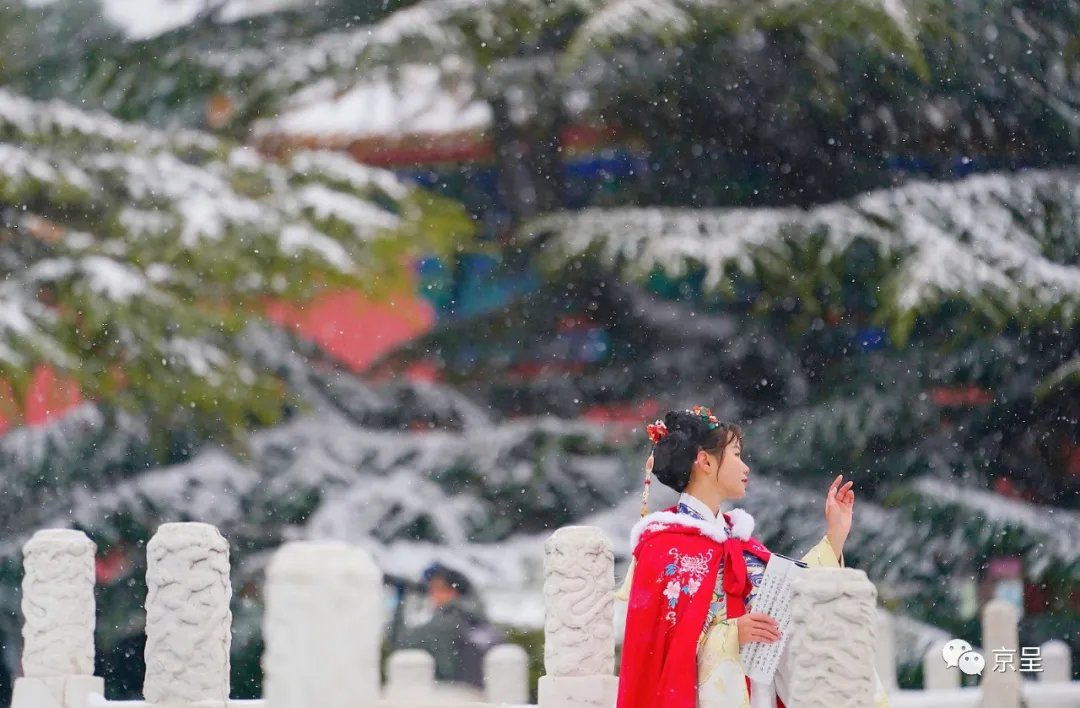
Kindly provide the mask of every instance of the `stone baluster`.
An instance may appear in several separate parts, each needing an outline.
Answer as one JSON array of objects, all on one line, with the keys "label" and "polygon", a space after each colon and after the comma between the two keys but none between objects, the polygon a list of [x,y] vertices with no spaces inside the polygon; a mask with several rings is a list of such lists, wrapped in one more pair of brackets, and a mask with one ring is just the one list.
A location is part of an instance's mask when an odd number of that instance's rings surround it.
[{"label": "stone baluster", "polygon": [[980,684],[981,690],[981,708],[1019,708],[1021,704],[1022,678],[1019,672],[1019,658],[1003,671],[994,671],[993,651],[1009,650],[1014,658],[1020,656],[1017,609],[1009,603],[1002,600],[992,600],[984,607],[982,616],[983,638],[983,645],[987,653],[983,654],[986,665],[983,671]]},{"label": "stone baluster", "polygon": [[941,640],[931,645],[926,652],[922,660],[923,672],[923,689],[928,691],[949,690],[959,689],[961,685],[961,673],[955,664],[950,666],[944,657],[944,652],[947,641]]},{"label": "stone baluster", "polygon": [[426,651],[418,649],[409,649],[392,652],[387,661],[387,680],[382,696],[389,701],[436,701],[435,662],[434,657]]},{"label": "stone baluster", "polygon": [[293,542],[282,546],[275,554],[267,570],[264,633],[266,647],[263,659],[266,708],[365,708],[375,706],[380,694],[379,666],[384,600],[381,572],[367,552],[359,548],[336,542]]},{"label": "stone baluster", "polygon": [[519,705],[529,703],[529,676],[528,655],[522,647],[512,644],[503,644],[491,648],[484,657],[484,676],[486,700],[490,703]]},{"label": "stone baluster", "polygon": [[863,571],[851,569],[808,568],[801,571],[793,586],[789,647],[789,682],[792,705],[788,708],[866,708],[873,705],[875,689],[874,660],[876,612],[876,590]]},{"label": "stone baluster", "polygon": [[876,634],[875,667],[884,689],[889,692],[895,691],[898,687],[895,645],[895,620],[891,613],[880,608],[877,612],[878,620]]},{"label": "stone baluster", "polygon": [[228,543],[214,526],[201,523],[167,523],[160,527],[147,546],[147,569],[146,632],[144,696],[147,702],[160,704],[227,700],[230,693],[231,587]]},{"label": "stone baluster", "polygon": [[1072,681],[1072,671],[1071,648],[1066,642],[1059,640],[1050,640],[1042,645],[1040,655],[1042,659],[1042,665],[1043,671],[1036,674],[1037,679],[1044,683],[1064,683]]},{"label": "stone baluster", "polygon": [[104,694],[103,679],[94,676],[95,584],[95,546],[84,533],[74,530],[50,529],[37,532],[24,546],[24,576],[22,584],[23,637],[24,641],[22,664],[24,675],[16,679],[11,704],[13,708],[81,708],[89,694]]},{"label": "stone baluster", "polygon": [[598,528],[584,526],[571,526],[558,529],[545,543],[544,583],[545,613],[545,674],[538,683],[539,708],[606,708],[615,706],[618,682],[614,675],[613,597],[614,589],[614,563],[611,543]]}]

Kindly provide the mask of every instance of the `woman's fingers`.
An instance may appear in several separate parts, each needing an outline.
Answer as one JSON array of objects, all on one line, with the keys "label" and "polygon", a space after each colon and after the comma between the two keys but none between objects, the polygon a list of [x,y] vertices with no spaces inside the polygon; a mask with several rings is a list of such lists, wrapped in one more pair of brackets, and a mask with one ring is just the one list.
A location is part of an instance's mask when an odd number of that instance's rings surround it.
[{"label": "woman's fingers", "polygon": [[746,616],[750,622],[757,624],[763,624],[774,629],[778,629],[778,625],[775,620],[775,619],[768,615],[763,613],[750,613]]},{"label": "woman's fingers", "polygon": [[750,633],[750,640],[764,643],[773,643],[779,639],[780,635],[763,630],[752,630]]},{"label": "woman's fingers", "polygon": [[770,616],[760,613],[752,613],[739,617],[736,621],[739,628],[739,640],[741,645],[750,642],[759,642],[769,644],[773,643],[779,639],[780,635],[776,621]]},{"label": "woman's fingers", "polygon": [[841,486],[843,475],[838,475],[833,481],[830,487],[827,495],[826,504],[828,506],[834,502],[846,505],[854,503],[853,481],[848,481]]},{"label": "woman's fingers", "polygon": [[769,643],[779,640],[780,635],[778,626],[774,619],[766,615],[756,614],[747,618],[751,636],[754,641],[759,641]]}]

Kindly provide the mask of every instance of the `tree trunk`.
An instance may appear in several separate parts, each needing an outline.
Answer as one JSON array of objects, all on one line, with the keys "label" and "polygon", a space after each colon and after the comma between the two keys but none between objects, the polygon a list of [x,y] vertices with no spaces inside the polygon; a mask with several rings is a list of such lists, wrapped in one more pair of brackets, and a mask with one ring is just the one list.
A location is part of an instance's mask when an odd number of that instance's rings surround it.
[{"label": "tree trunk", "polygon": [[543,85],[544,76],[529,76],[529,88],[536,97],[537,112],[523,125],[516,125],[510,115],[510,107],[506,97],[507,86],[500,86],[489,99],[492,112],[492,136],[497,173],[499,198],[509,215],[508,233],[523,221],[540,214],[561,208],[564,204],[564,181],[561,154],[561,133],[566,123],[559,89]]}]

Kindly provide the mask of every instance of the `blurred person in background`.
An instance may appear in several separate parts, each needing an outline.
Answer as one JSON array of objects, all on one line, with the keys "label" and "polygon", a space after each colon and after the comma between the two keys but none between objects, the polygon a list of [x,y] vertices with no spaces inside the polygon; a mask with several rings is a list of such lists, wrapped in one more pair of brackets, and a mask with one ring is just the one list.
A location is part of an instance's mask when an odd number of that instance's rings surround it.
[{"label": "blurred person in background", "polygon": [[481,602],[472,584],[464,574],[437,562],[424,571],[421,582],[433,611],[431,619],[422,625],[404,631],[395,649],[423,649],[435,658],[435,677],[437,681],[468,684],[479,688],[483,688],[483,658],[488,649],[505,641],[504,635],[489,622]]}]

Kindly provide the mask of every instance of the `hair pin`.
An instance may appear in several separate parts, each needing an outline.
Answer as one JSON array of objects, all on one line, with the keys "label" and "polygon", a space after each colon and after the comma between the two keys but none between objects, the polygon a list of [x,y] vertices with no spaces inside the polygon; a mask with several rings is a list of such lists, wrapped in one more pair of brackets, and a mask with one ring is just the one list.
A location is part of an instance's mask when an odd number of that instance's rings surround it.
[{"label": "hair pin", "polygon": [[663,420],[657,420],[653,423],[646,426],[647,433],[650,440],[654,445],[668,435],[668,430]]}]

